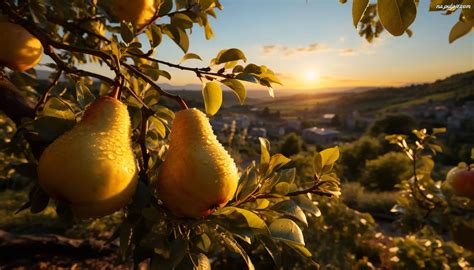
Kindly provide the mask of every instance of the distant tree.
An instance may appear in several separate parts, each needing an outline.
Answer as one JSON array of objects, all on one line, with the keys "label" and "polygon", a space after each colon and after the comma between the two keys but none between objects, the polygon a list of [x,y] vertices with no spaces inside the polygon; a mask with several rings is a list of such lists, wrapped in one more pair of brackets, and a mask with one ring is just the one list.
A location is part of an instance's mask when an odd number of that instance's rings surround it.
[{"label": "distant tree", "polygon": [[291,156],[299,153],[302,149],[304,143],[300,136],[294,133],[291,133],[285,138],[280,150],[281,153],[286,156]]},{"label": "distant tree", "polygon": [[268,107],[264,107],[264,108],[261,113],[261,117],[269,117],[271,115],[270,111]]},{"label": "distant tree", "polygon": [[417,124],[415,120],[410,116],[402,114],[398,115],[390,114],[392,115],[387,115],[383,118],[376,121],[367,129],[367,134],[374,137],[379,135],[383,133],[388,134],[411,134],[412,130],[416,128]]},{"label": "distant tree", "polygon": [[412,171],[411,163],[405,156],[403,153],[395,152],[390,152],[382,156],[381,156],[376,159],[367,161],[361,180],[365,187],[369,189],[384,191],[393,190],[395,185],[399,183],[404,179],[409,178]]},{"label": "distant tree", "polygon": [[341,174],[341,178],[345,179],[350,181],[358,179],[361,175],[364,169],[366,161],[368,160],[377,158],[381,153],[382,155],[384,149],[382,144],[379,139],[367,136],[363,136],[358,140],[348,145],[343,146],[341,149],[341,157],[340,161],[337,165],[337,169]]}]

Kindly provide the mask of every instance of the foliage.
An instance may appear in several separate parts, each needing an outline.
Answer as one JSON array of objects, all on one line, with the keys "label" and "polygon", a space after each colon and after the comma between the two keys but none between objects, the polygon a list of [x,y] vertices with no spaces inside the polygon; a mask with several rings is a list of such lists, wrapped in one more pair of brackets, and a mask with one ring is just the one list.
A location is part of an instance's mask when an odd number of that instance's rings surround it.
[{"label": "foliage", "polygon": [[368,129],[367,133],[371,136],[377,136],[384,133],[387,134],[411,134],[411,131],[416,127],[416,123],[414,119],[407,115],[401,115],[397,114],[395,115],[387,115],[380,119],[374,122]]},{"label": "foliage", "polygon": [[395,152],[390,152],[381,156],[376,159],[367,161],[363,174],[360,180],[368,189],[375,190],[386,191],[393,190],[396,184],[400,183],[404,179],[409,178],[411,171],[411,163],[405,158],[404,154]]},{"label": "foliage", "polygon": [[377,261],[379,252],[377,248],[374,244],[375,241],[376,227],[374,219],[368,214],[358,212],[349,208],[339,201],[323,199],[318,204],[322,216],[309,219],[310,229],[305,233],[311,250],[313,250],[318,261],[321,263],[322,269],[351,269],[356,262],[364,257],[369,257],[371,261]]},{"label": "foliage", "polygon": [[378,139],[367,136],[364,136],[356,141],[348,145],[343,146],[341,149],[341,160],[337,165],[337,169],[340,174],[342,179],[352,181],[359,179],[363,173],[364,168],[367,160],[375,159],[382,153],[383,149],[382,145]]},{"label": "foliage", "polygon": [[[245,53],[236,48],[223,49],[201,69],[183,65],[186,61],[203,59],[197,54],[190,52],[189,36],[195,24],[203,28],[206,39],[213,38],[211,19],[222,6],[218,0],[183,1],[179,0],[159,0],[156,4],[157,12],[148,24],[138,27],[124,21],[117,21],[99,1],[34,0],[30,1],[0,1],[1,15],[22,26],[40,40],[48,57],[45,66],[52,70],[46,88],[40,88],[34,68],[23,73],[1,68],[0,79],[12,81],[26,99],[36,101],[35,114],[19,123],[11,140],[2,138],[2,177],[36,179],[36,163],[43,149],[80,120],[86,107],[100,96],[114,94],[127,105],[132,119],[132,140],[140,171],[140,182],[133,200],[123,212],[104,221],[87,221],[70,230],[72,234],[83,235],[81,228],[100,231],[113,226],[119,227],[109,239],[118,239],[123,260],[133,256],[135,265],[149,258],[151,268],[207,269],[211,263],[220,269],[227,261],[252,269],[261,258],[260,250],[274,261],[268,267],[315,267],[315,259],[324,262],[327,268],[348,267],[356,264],[369,267],[376,251],[369,246],[374,239],[374,221],[370,215],[351,210],[335,199],[322,199],[340,196],[338,177],[333,170],[335,162],[339,159],[339,148],[329,148],[311,156],[308,168],[295,182],[295,169],[289,166],[290,160],[281,154],[270,155],[268,141],[262,138],[260,163],[254,162],[243,171],[235,198],[225,207],[202,219],[185,219],[174,216],[165,209],[148,184],[159,168],[167,148],[166,137],[174,115],[168,102],[173,102],[182,109],[189,107],[180,96],[165,91],[157,84],[165,79],[170,80],[172,76],[168,69],[178,69],[194,73],[201,82],[204,108],[208,115],[215,115],[223,104],[222,85],[231,89],[241,104],[246,98],[245,81],[266,87],[273,97],[273,84],[282,84],[274,72],[265,66],[249,63]],[[360,23],[367,25],[360,31],[368,40],[382,31],[381,26],[394,33],[406,32],[413,19],[413,5],[407,0],[400,13],[402,25],[393,20],[393,7],[377,8],[368,1],[354,1],[358,6],[354,10],[354,25]],[[38,185],[34,185],[27,197],[23,195],[15,199],[29,199],[20,209],[20,217],[37,227],[56,221],[52,203],[58,216],[68,222],[78,222],[71,214],[67,202],[51,199]],[[170,38],[184,53],[178,64],[157,59],[163,38]],[[361,164],[365,163],[366,148],[362,147],[352,158]],[[98,64],[102,70],[98,73],[82,69],[87,64]],[[11,123],[1,122],[3,135],[11,136]],[[471,29],[462,26],[452,34],[454,39]],[[469,23],[470,15],[463,12],[460,24]],[[378,153],[379,146],[368,143],[369,152]],[[36,219],[21,211],[27,209],[37,214]],[[4,222],[14,227],[16,221],[12,219]],[[8,212],[13,203],[8,202]],[[144,38],[149,44],[140,43]],[[99,233],[96,237],[105,237]],[[378,12],[380,20],[375,17]]]},{"label": "foliage", "polygon": [[[375,4],[368,0],[353,0],[352,5],[352,14],[354,27],[359,28],[359,35],[364,37],[368,42],[372,42],[374,38],[379,37],[383,30],[387,30],[391,34],[395,36],[400,36],[406,33],[410,38],[413,33],[409,28],[415,20],[418,11],[417,9],[419,2],[418,0],[377,0]],[[457,39],[469,33],[474,25],[473,4],[472,0],[430,0],[429,12],[443,12],[444,15],[449,15],[454,13],[459,9],[461,9],[459,20],[452,28],[449,34],[449,42],[451,43]],[[346,3],[348,0],[340,0],[341,3]]]},{"label": "foliage", "polygon": [[444,242],[442,238],[434,232],[429,227],[425,227],[416,235],[410,235],[403,237],[397,237],[393,239],[392,246],[388,248],[389,254],[389,259],[386,263],[392,269],[469,269],[474,263],[474,259],[473,255],[466,251],[461,247],[452,242]]},{"label": "foliage", "polygon": [[[472,249],[472,241],[471,237],[474,226],[474,201],[468,198],[456,195],[448,181],[441,182],[433,180],[431,175],[434,165],[430,155],[425,152],[429,151],[434,154],[442,152],[442,148],[435,143],[436,135],[447,130],[443,128],[433,130],[431,135],[425,129],[412,131],[416,138],[413,144],[407,143],[407,136],[393,135],[386,137],[390,142],[398,145],[412,162],[414,170],[411,180],[403,181],[400,187],[402,191],[402,195],[393,211],[402,214],[401,218],[399,222],[404,230],[408,231],[415,232],[426,226],[438,233],[443,233],[449,230],[451,238],[459,244],[469,249]],[[421,162],[421,166],[417,165]]]},{"label": "foliage", "polygon": [[290,134],[286,136],[281,146],[280,147],[280,151],[283,155],[288,156],[292,156],[299,153],[302,149],[302,147],[304,143],[300,136],[294,133],[290,133]]},{"label": "foliage", "polygon": [[347,182],[342,184],[342,199],[344,203],[353,209],[363,212],[375,213],[380,214],[390,214],[390,211],[396,203],[398,196],[398,192],[395,191],[389,192],[367,191],[359,182]]}]

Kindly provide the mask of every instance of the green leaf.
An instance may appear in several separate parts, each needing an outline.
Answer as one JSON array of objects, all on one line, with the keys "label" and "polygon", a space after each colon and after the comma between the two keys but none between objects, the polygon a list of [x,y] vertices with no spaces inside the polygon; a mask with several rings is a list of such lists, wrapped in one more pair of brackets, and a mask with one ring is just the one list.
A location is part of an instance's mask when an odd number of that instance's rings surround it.
[{"label": "green leaf", "polygon": [[30,193],[29,195],[29,199],[31,204],[30,208],[30,212],[34,214],[41,212],[46,208],[49,202],[49,196],[43,190],[43,189],[36,185]]},{"label": "green leaf", "polygon": [[323,166],[335,163],[339,158],[340,154],[338,147],[337,146],[335,147],[326,149],[320,152],[320,153],[322,157],[322,162]]},{"label": "green leaf", "polygon": [[474,21],[474,0],[463,0],[462,4],[466,6],[469,6],[469,8],[463,8],[461,12],[464,17],[466,21],[470,21],[472,24]]},{"label": "green leaf", "polygon": [[244,62],[247,60],[243,52],[240,50],[236,48],[232,48],[230,49],[224,50],[220,52],[216,59],[216,64],[220,64],[233,61],[243,60]]},{"label": "green leaf", "polygon": [[[285,195],[287,194],[290,188],[289,184],[293,183],[296,175],[296,170],[295,168],[292,168],[288,169],[282,170],[272,175],[270,178],[266,178],[262,184],[260,190],[261,193],[271,192],[270,191],[275,187],[275,192],[278,194]],[[278,188],[274,186],[278,185]]]},{"label": "green leaf", "polygon": [[159,76],[167,78],[169,80],[171,80],[171,74],[168,72],[164,70],[159,70],[158,68],[157,72],[159,75]]},{"label": "green leaf", "polygon": [[377,11],[381,22],[385,29],[393,35],[398,36],[402,35],[415,19],[417,10],[414,0],[377,0]]},{"label": "green leaf", "polygon": [[278,182],[274,187],[274,191],[272,191],[276,194],[282,195],[284,196],[289,193],[290,189],[290,184],[286,182]]},{"label": "green leaf", "polygon": [[95,100],[95,96],[91,93],[90,89],[85,85],[82,83],[80,82],[76,84],[76,98],[81,107],[84,108]]},{"label": "green leaf", "polygon": [[176,27],[175,25],[169,24],[164,26],[163,31],[166,35],[174,41],[183,51],[185,53],[188,51],[189,47],[189,38],[186,32],[181,28]]},{"label": "green leaf", "polygon": [[59,118],[46,116],[47,117],[42,117],[35,119],[33,124],[35,129],[43,140],[50,142],[54,141],[55,139],[65,132],[71,129],[74,125],[76,121]]},{"label": "green leaf", "polygon": [[[284,243],[305,257],[311,257],[312,255],[312,253],[303,245],[290,241],[285,241],[284,239],[283,243]],[[317,268],[319,268],[318,266]]]},{"label": "green leaf", "polygon": [[150,125],[149,130],[154,130],[158,133],[161,138],[165,138],[166,134],[166,128],[162,121],[159,119],[155,117],[151,117],[150,119],[149,117]]},{"label": "green leaf", "polygon": [[132,227],[130,223],[126,221],[121,224],[119,240],[120,242],[120,252],[122,256],[122,258],[126,258],[130,249],[132,234]]},{"label": "green leaf", "polygon": [[470,21],[466,22],[458,21],[452,28],[449,34],[449,43],[451,43],[463,36],[469,33],[472,29],[474,25],[474,21]]},{"label": "green leaf", "polygon": [[471,159],[474,160],[474,148],[472,148],[471,151]]},{"label": "green leaf", "polygon": [[131,24],[126,24],[128,23],[121,22],[120,27],[120,32],[121,36],[125,43],[129,43],[133,41],[134,36]]},{"label": "green leaf", "polygon": [[219,82],[211,81],[212,82],[207,82],[204,86],[202,92],[204,100],[205,110],[207,114],[212,116],[213,115],[219,110],[222,104],[222,91],[221,86]]},{"label": "green leaf", "polygon": [[259,82],[258,78],[254,75],[246,73],[240,73],[236,75],[235,78],[236,79],[253,83],[257,83]]},{"label": "green leaf", "polygon": [[335,148],[329,148],[315,154],[314,159],[313,165],[314,171],[317,176],[320,176],[325,173],[330,171],[332,169],[333,165],[340,155],[338,147],[333,147]]},{"label": "green leaf", "polygon": [[161,6],[160,4],[158,15],[161,17],[166,15],[166,14],[170,13],[173,8],[173,0],[161,0]]},{"label": "green leaf", "polygon": [[267,170],[267,174],[268,174],[277,170],[291,161],[290,159],[279,153],[274,155],[270,158],[270,160],[269,165]]},{"label": "green leaf", "polygon": [[[268,234],[268,229],[265,223],[259,216],[252,212],[248,210],[241,208],[229,206],[222,208],[212,215],[229,220],[233,221],[227,224],[230,226],[240,228],[244,225],[244,228],[250,228],[254,233],[261,234]],[[239,224],[239,220],[244,220],[245,224]],[[231,229],[231,228],[227,226],[227,229]]]},{"label": "green leaf", "polygon": [[245,87],[239,80],[233,79],[225,79],[220,82],[222,83],[228,87],[233,90],[233,91],[237,96],[239,100],[241,105],[243,104],[246,98],[246,91]]},{"label": "green leaf", "polygon": [[145,32],[149,40],[150,46],[153,48],[155,48],[161,43],[162,39],[162,32],[160,27],[154,24],[151,24],[145,31]]},{"label": "green leaf", "polygon": [[212,28],[210,24],[211,23],[206,23],[205,26],[205,36],[206,40],[209,40],[213,38],[214,37],[214,33]]},{"label": "green leaf", "polygon": [[278,245],[276,245],[274,241],[270,238],[265,236],[262,236],[258,238],[259,240],[272,258],[275,264],[276,268],[276,269],[280,269],[281,263],[281,252]]},{"label": "green leaf", "polygon": [[251,63],[247,65],[243,70],[244,73],[260,74],[264,71],[262,71],[262,67]]},{"label": "green leaf", "polygon": [[61,119],[75,121],[75,114],[71,107],[63,100],[57,97],[53,96],[49,98],[48,99],[45,104],[41,113],[41,116],[50,117],[60,118]]},{"label": "green leaf", "polygon": [[354,27],[358,28],[357,27],[358,24],[363,15],[369,4],[369,0],[353,0],[352,9],[352,14]]},{"label": "green leaf", "polygon": [[270,152],[269,154],[270,148],[270,143],[267,139],[260,137],[259,136],[260,146],[261,144],[260,162],[259,166],[260,168],[260,172],[266,172],[270,161]]},{"label": "green leaf", "polygon": [[299,221],[308,226],[308,223],[305,215],[302,209],[292,200],[287,200],[278,203],[272,206],[271,209],[277,212],[285,215],[285,216],[294,218]]},{"label": "green leaf", "polygon": [[442,153],[443,151],[442,147],[436,144],[428,144],[428,146],[432,151],[435,155],[437,153]]},{"label": "green leaf", "polygon": [[321,216],[321,212],[319,208],[315,205],[313,201],[307,197],[307,195],[302,194],[295,197],[292,197],[292,200],[296,202],[303,210],[313,214],[318,217],[319,216]]},{"label": "green leaf", "polygon": [[447,129],[445,128],[433,128],[432,133],[434,135],[444,133],[448,132],[447,131]]},{"label": "green leaf", "polygon": [[199,249],[204,252],[208,252],[211,245],[211,240],[207,234],[206,233],[202,233],[204,234],[199,235],[196,240],[195,243],[196,247]]},{"label": "green leaf", "polygon": [[200,0],[199,3],[200,7],[201,5],[201,10],[205,10],[204,11],[210,8],[213,3],[214,5],[215,0]]},{"label": "green leaf", "polygon": [[187,60],[193,59],[197,59],[202,61],[201,57],[198,55],[194,53],[188,53],[186,54],[181,58],[180,63],[181,63]]},{"label": "green leaf", "polygon": [[227,234],[223,234],[221,235],[224,241],[224,243],[227,249],[242,256],[242,257],[246,263],[249,270],[255,270],[255,268],[250,258],[244,249],[239,245],[235,239]]},{"label": "green leaf", "polygon": [[186,29],[192,28],[193,24],[193,20],[187,15],[183,13],[177,13],[171,16],[171,23],[179,28]]},{"label": "green leaf", "polygon": [[305,244],[303,234],[301,230],[297,224],[293,220],[282,218],[284,219],[277,219],[270,224],[269,229],[273,238],[277,239],[286,240],[303,245]]},{"label": "green leaf", "polygon": [[258,187],[257,185],[258,183],[257,179],[258,180],[257,176],[255,172],[255,167],[251,167],[247,168],[241,175],[236,193],[236,198],[242,201],[249,197]]},{"label": "green leaf", "polygon": [[[282,85],[282,82],[280,80],[272,71],[269,70],[264,73],[263,73],[259,76],[262,81],[262,79],[268,82],[276,83]],[[271,85],[269,84],[267,84],[264,86],[271,87]]]}]

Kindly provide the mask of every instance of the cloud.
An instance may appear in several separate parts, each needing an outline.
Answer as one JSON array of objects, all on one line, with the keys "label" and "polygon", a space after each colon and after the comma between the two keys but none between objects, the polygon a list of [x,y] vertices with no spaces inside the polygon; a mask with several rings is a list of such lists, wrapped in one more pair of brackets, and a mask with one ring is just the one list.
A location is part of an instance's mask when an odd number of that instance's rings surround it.
[{"label": "cloud", "polygon": [[331,50],[327,45],[320,43],[312,43],[304,47],[291,47],[283,46],[275,44],[265,45],[261,47],[261,51],[264,55],[277,54],[283,55],[287,57],[298,56],[310,54],[315,53],[326,52]]},{"label": "cloud", "polygon": [[359,52],[354,49],[350,48],[345,48],[347,49],[340,49],[339,51],[339,55],[342,56],[354,56],[358,54]]}]

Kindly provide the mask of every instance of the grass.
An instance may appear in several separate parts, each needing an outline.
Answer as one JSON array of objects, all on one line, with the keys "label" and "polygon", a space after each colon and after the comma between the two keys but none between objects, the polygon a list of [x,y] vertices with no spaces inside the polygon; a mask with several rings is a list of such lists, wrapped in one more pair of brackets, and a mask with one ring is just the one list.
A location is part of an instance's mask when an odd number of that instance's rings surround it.
[{"label": "grass", "polygon": [[295,115],[295,107],[299,110],[309,109],[313,109],[315,106],[324,104],[336,100],[339,96],[338,94],[330,95],[330,96],[326,95],[322,96],[314,95],[316,96],[307,95],[309,96],[302,96],[286,97],[273,101],[265,102],[257,104],[260,107],[267,107],[273,111],[279,110],[282,114],[287,115]]},{"label": "grass", "polygon": [[347,182],[342,184],[342,198],[345,204],[352,208],[361,212],[377,213],[390,214],[390,209],[395,205],[398,192],[394,191],[388,192],[378,192],[366,191],[360,183],[356,182]]}]

